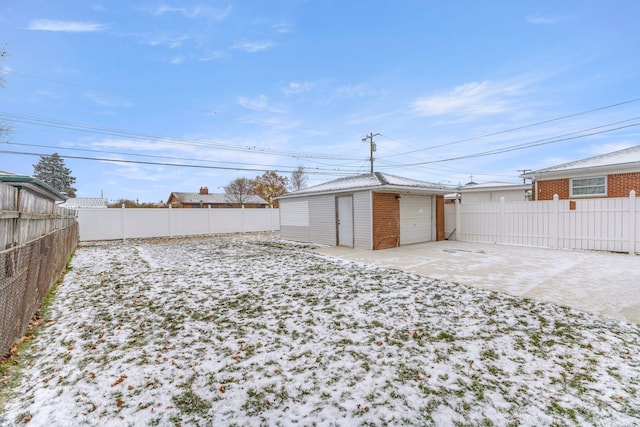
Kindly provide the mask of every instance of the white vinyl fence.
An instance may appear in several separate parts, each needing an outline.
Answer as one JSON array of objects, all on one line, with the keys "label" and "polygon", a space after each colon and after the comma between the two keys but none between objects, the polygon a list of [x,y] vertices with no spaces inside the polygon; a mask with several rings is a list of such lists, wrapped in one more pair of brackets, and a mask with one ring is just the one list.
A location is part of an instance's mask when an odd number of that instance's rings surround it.
[{"label": "white vinyl fence", "polygon": [[186,209],[168,208],[164,209],[142,208],[97,208],[95,209],[78,209],[78,216],[81,241],[126,239],[133,238],[168,237],[244,232],[275,231],[280,230],[279,219],[279,209],[261,208],[252,209],[246,208],[233,209],[229,208]]},{"label": "white vinyl fence", "polygon": [[551,201],[509,202],[473,203],[469,204],[459,203],[445,206],[445,230],[449,233],[454,232],[450,239],[459,241],[570,249],[595,250],[635,253],[640,250],[640,203],[633,190],[628,198],[608,198],[573,200],[558,200],[557,196]]}]

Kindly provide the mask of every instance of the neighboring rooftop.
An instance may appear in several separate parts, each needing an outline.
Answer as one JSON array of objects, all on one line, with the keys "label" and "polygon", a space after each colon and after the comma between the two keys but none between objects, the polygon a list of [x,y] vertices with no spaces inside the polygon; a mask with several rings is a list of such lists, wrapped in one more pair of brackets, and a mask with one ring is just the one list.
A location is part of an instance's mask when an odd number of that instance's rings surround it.
[{"label": "neighboring rooftop", "polygon": [[495,182],[488,182],[484,183],[478,183],[468,184],[460,187],[458,191],[485,191],[491,189],[499,189],[503,190],[514,189],[512,190],[523,188],[521,189],[531,188],[531,184],[525,183],[517,183]]},{"label": "neighboring rooftop", "polygon": [[[210,193],[186,192],[172,192],[169,197],[169,203],[173,195],[180,203],[187,204],[197,204],[201,203],[206,204],[236,204],[228,201],[226,194]],[[254,195],[246,195],[243,204],[248,204],[267,205],[266,201],[258,196]]]},{"label": "neighboring rooftop", "polygon": [[526,173],[521,175],[522,178],[533,178],[541,174],[547,174],[580,171],[586,169],[604,169],[612,167],[622,170],[627,167],[636,169],[640,167],[640,145],[612,152],[550,167]]},{"label": "neighboring rooftop", "polygon": [[93,208],[107,208],[108,204],[108,199],[99,197],[83,197],[79,198],[69,198],[59,206],[72,209]]},{"label": "neighboring rooftop", "polygon": [[377,172],[357,176],[341,178],[321,184],[310,187],[280,196],[280,198],[295,197],[295,196],[328,193],[344,192],[371,189],[395,191],[419,191],[423,193],[438,194],[445,194],[452,191],[451,187],[439,184],[407,178],[385,173]]}]

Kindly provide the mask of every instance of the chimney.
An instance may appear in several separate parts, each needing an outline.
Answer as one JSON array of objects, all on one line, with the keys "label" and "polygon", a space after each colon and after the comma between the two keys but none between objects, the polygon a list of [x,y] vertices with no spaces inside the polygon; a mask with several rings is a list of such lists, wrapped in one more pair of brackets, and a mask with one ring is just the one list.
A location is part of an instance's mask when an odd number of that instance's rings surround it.
[{"label": "chimney", "polygon": [[200,191],[199,194],[208,194],[208,188],[206,187],[200,187]]}]

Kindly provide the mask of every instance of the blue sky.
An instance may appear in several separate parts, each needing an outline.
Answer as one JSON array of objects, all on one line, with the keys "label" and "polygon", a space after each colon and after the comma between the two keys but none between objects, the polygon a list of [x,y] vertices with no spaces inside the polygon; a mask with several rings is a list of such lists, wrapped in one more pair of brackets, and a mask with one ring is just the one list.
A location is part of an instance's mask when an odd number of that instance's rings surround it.
[{"label": "blue sky", "polygon": [[77,179],[78,196],[138,199],[142,202],[166,200],[171,191],[197,191],[203,185],[213,192],[238,177],[252,178],[272,169],[287,177],[299,164],[307,168],[310,185],[369,170],[369,146],[361,138],[376,132],[375,170],[428,181],[452,184],[493,181],[520,182],[518,169],[536,169],[637,145],[640,131],[640,25],[640,1],[335,1],[331,0],[217,1],[57,1],[9,0],[0,4],[0,41],[10,54],[1,61],[4,87],[0,89],[0,120],[13,131],[0,139],[0,170],[30,175],[39,156],[15,153],[60,153],[65,161]]}]

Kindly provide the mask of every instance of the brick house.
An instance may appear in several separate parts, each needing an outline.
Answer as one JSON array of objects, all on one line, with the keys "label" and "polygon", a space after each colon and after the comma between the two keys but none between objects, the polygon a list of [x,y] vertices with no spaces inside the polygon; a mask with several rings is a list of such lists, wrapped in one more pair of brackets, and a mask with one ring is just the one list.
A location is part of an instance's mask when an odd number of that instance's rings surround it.
[{"label": "brick house", "polygon": [[522,174],[521,178],[532,179],[532,200],[552,200],[556,193],[560,199],[583,198],[620,197],[628,197],[631,190],[640,191],[640,146],[636,146],[625,149],[576,161]]},{"label": "brick house", "polygon": [[378,172],[351,177],[343,178],[280,196],[280,235],[282,239],[323,244],[333,246],[343,246],[369,250],[375,250],[444,239],[444,195],[452,191],[451,187],[401,177],[384,173]]},{"label": "brick house", "polygon": [[263,208],[267,207],[267,202],[258,196],[252,195],[245,196],[243,203],[237,203],[229,201],[226,194],[219,194],[209,193],[207,187],[201,187],[198,193],[178,192],[172,192],[169,197],[167,203],[172,208],[259,208]]}]

